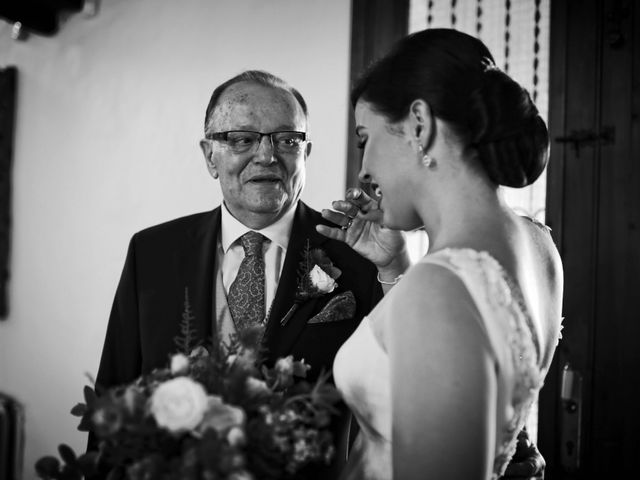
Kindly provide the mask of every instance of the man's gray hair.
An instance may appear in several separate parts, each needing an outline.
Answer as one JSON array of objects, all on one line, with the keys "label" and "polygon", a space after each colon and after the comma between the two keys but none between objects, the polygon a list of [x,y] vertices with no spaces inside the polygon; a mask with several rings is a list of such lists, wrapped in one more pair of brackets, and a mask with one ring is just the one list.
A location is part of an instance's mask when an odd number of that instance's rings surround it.
[{"label": "man's gray hair", "polygon": [[245,82],[281,89],[291,93],[296,99],[300,105],[306,118],[308,118],[308,111],[306,102],[299,92],[282,79],[268,72],[259,70],[247,70],[219,85],[213,92],[206,110],[204,126],[205,135],[212,129],[213,114],[221,96],[227,88],[236,83]]}]

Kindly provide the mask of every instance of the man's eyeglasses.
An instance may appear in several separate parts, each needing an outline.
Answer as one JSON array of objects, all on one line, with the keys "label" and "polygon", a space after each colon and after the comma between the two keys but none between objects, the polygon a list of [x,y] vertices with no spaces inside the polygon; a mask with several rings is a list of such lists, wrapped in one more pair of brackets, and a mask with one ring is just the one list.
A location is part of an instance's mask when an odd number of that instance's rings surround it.
[{"label": "man's eyeglasses", "polygon": [[217,132],[207,134],[205,138],[218,141],[225,142],[230,149],[235,153],[256,153],[264,135],[269,137],[274,151],[284,154],[296,154],[300,152],[306,140],[306,133],[295,131],[281,131],[264,133],[260,132],[239,130]]}]

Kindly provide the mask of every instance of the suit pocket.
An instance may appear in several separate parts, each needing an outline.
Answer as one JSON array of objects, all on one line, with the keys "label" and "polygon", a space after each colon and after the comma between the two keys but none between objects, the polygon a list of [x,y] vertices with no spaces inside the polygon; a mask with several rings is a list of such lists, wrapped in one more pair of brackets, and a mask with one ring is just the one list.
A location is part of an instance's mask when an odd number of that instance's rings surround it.
[{"label": "suit pocket", "polygon": [[320,312],[308,320],[307,324],[325,323],[345,320],[353,318],[356,308],[355,297],[351,291],[347,291],[339,294],[330,299]]}]

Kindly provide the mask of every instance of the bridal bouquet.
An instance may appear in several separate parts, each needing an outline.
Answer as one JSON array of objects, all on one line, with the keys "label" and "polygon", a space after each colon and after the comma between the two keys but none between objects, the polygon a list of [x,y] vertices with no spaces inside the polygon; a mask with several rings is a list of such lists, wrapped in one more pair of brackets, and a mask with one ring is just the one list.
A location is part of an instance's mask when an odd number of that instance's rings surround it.
[{"label": "bridal bouquet", "polygon": [[181,351],[172,356],[169,366],[139,377],[134,382],[101,392],[87,386],[84,390],[85,402],[75,406],[70,413],[81,418],[79,430],[94,433],[99,450],[77,456],[68,445],[60,445],[59,452],[62,462],[51,456],[41,458],[36,464],[36,472],[43,479],[82,479],[99,474],[109,479],[173,479],[238,480],[291,478],[305,466],[330,462],[334,451],[333,440],[328,426],[340,396],[324,375],[311,384],[304,379],[309,366],[290,357],[281,358],[270,368],[259,365],[259,346],[263,326],[247,330],[233,339],[231,344],[191,347],[193,334],[188,302],[185,300],[181,337],[175,340]]}]

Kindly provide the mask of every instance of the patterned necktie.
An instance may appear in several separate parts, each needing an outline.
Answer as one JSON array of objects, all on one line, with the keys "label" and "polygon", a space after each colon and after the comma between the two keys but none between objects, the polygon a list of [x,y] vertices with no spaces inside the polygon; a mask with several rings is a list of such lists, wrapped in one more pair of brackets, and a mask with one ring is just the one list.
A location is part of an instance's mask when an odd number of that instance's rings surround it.
[{"label": "patterned necktie", "polygon": [[262,245],[266,239],[263,235],[253,231],[249,231],[240,238],[245,255],[240,265],[237,275],[228,292],[227,301],[232,316],[238,330],[262,323],[265,316],[265,266],[262,251]]}]

